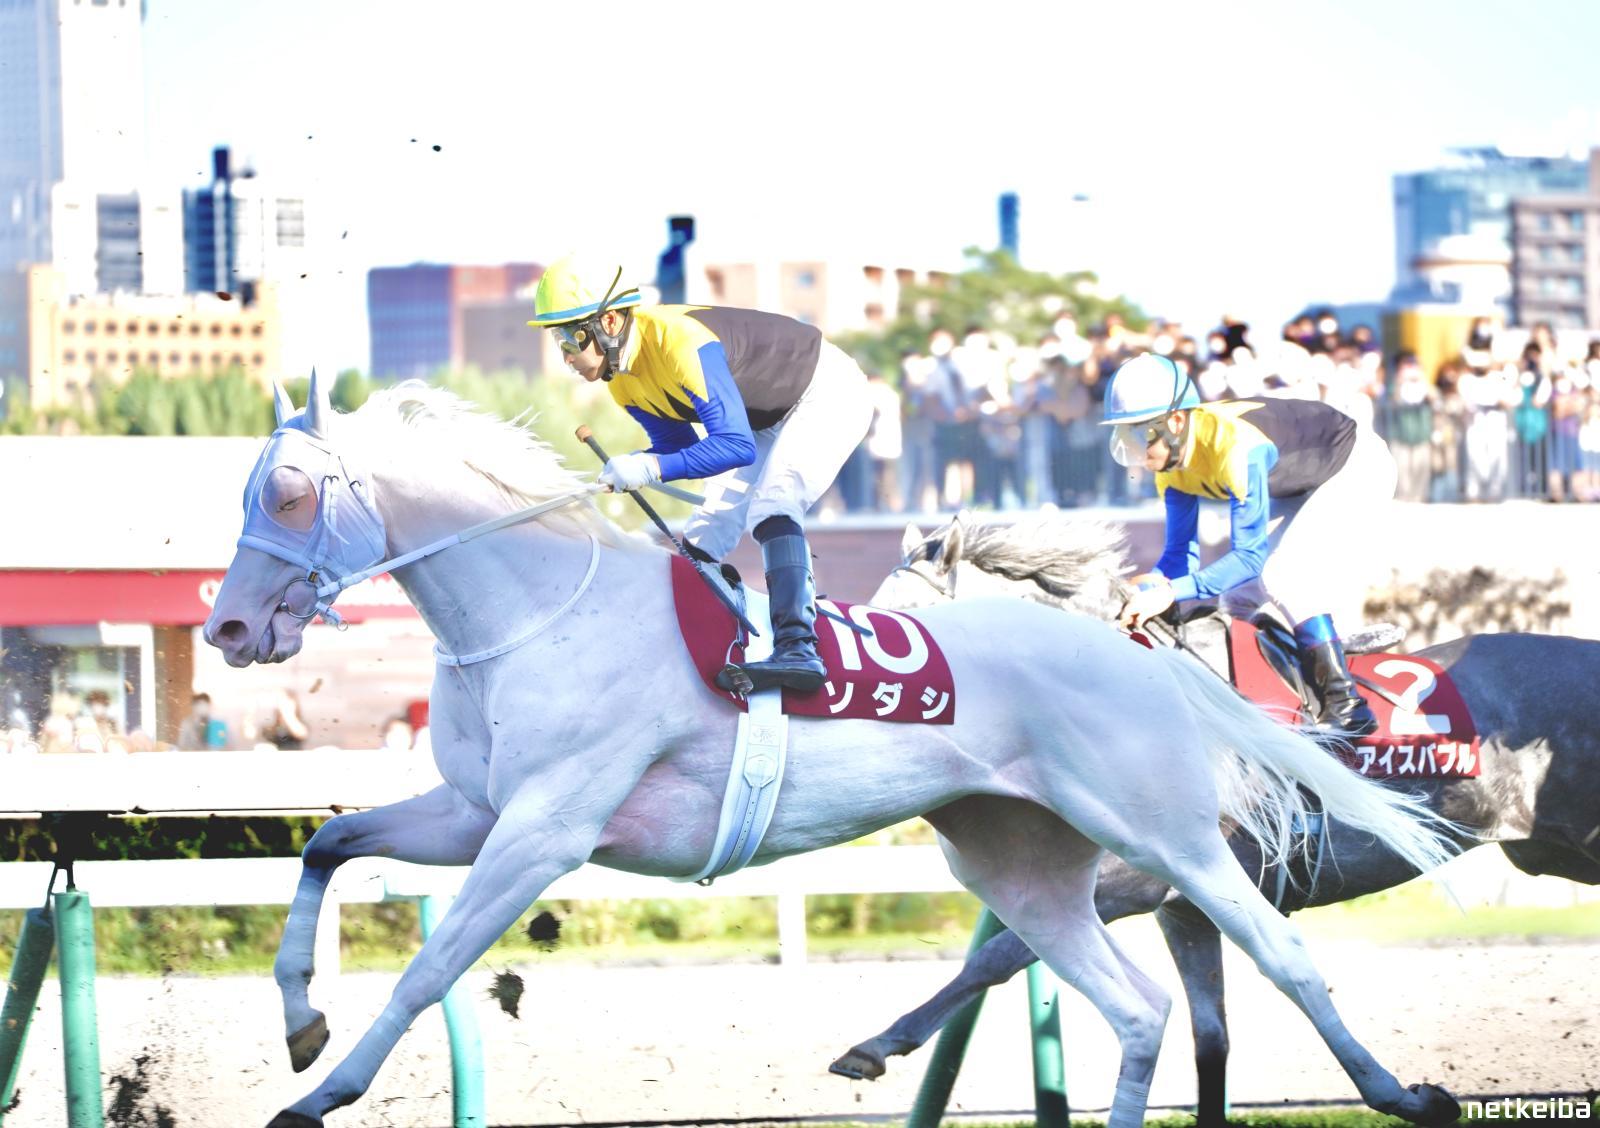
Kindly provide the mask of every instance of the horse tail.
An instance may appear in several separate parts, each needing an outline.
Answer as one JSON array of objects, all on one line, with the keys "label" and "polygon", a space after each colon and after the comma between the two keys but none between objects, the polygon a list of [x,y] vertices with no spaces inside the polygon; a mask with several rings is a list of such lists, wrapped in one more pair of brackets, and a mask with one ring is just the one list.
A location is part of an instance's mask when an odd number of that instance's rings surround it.
[{"label": "horse tail", "polygon": [[1419,796],[1381,785],[1350,770],[1305,730],[1276,721],[1194,660],[1177,651],[1157,648],[1155,652],[1166,662],[1199,723],[1213,767],[1222,815],[1240,826],[1260,844],[1267,864],[1282,864],[1292,852],[1296,823],[1303,827],[1310,812],[1302,786],[1320,798],[1326,815],[1370,834],[1422,874],[1440,866],[1457,852],[1452,836],[1459,828],[1430,809]]}]

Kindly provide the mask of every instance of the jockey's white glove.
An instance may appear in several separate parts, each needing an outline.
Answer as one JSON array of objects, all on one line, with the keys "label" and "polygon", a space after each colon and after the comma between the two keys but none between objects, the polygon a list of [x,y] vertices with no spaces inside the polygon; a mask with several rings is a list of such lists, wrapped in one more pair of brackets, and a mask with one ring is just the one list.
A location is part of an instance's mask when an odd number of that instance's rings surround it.
[{"label": "jockey's white glove", "polygon": [[659,464],[655,456],[645,452],[633,452],[612,457],[607,461],[598,478],[599,483],[607,486],[614,492],[630,492],[661,481]]},{"label": "jockey's white glove", "polygon": [[1137,578],[1138,586],[1129,597],[1122,610],[1120,621],[1125,628],[1133,629],[1143,624],[1146,620],[1162,613],[1174,603],[1174,594],[1169,580],[1158,574],[1151,573]]}]

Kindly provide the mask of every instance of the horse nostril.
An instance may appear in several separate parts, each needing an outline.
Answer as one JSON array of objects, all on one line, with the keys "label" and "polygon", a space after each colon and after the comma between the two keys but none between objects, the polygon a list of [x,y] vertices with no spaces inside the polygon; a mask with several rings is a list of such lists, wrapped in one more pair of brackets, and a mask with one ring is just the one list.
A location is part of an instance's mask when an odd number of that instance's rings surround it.
[{"label": "horse nostril", "polygon": [[239,620],[228,620],[212,632],[212,638],[213,644],[225,648],[236,646],[248,639],[248,628],[245,623]]}]

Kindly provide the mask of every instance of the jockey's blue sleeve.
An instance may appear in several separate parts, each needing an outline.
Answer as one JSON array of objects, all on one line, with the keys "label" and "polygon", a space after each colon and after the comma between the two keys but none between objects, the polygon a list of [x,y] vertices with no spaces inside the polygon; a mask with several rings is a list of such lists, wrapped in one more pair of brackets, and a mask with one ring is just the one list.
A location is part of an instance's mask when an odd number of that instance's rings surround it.
[{"label": "jockey's blue sleeve", "polygon": [[1197,530],[1199,498],[1171,487],[1164,492],[1166,515],[1165,548],[1154,569],[1174,581],[1187,577],[1197,569],[1199,564],[1199,550]]},{"label": "jockey's blue sleeve", "polygon": [[1173,582],[1174,598],[1179,601],[1215,597],[1260,575],[1268,555],[1268,522],[1270,514],[1270,498],[1268,492],[1268,473],[1276,452],[1270,444],[1264,444],[1248,453],[1247,492],[1244,498],[1233,497],[1231,503],[1231,549],[1206,567],[1192,572]]},{"label": "jockey's blue sleeve", "polygon": [[669,419],[653,415],[634,405],[629,405],[624,409],[644,428],[651,443],[647,453],[659,455],[680,450],[698,441],[698,437],[691,424],[684,421]]},{"label": "jockey's blue sleeve", "polygon": [[[668,444],[650,452],[657,455],[663,480],[710,478],[727,470],[750,465],[755,459],[756,449],[744,402],[730,371],[723,345],[716,340],[699,347],[696,354],[702,370],[706,395],[704,399],[688,388],[683,388],[706,432],[705,437],[696,441],[689,423],[665,420],[672,428],[662,433]],[[683,431],[688,433],[689,442],[682,442]],[[652,442],[657,442],[657,435],[652,432]]]}]

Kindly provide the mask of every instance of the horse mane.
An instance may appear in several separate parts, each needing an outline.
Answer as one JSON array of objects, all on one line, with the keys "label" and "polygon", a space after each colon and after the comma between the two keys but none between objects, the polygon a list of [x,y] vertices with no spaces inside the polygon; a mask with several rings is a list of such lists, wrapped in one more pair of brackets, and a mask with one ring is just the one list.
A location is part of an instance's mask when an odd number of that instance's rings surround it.
[{"label": "horse mane", "polygon": [[[337,418],[352,430],[352,437],[373,453],[416,452],[442,462],[457,461],[493,487],[509,512],[581,489],[588,481],[567,467],[557,451],[528,428],[533,418],[530,412],[506,422],[447,390],[412,379],[375,392],[354,412]],[[599,511],[591,499],[583,499],[548,513],[540,520],[558,530],[591,535],[611,547],[641,547],[649,542],[619,528]]]},{"label": "horse mane", "polygon": [[930,559],[958,539],[957,557],[951,564],[965,561],[982,571],[1007,580],[1030,583],[1040,591],[1042,600],[1070,611],[1105,618],[1121,605],[1120,580],[1132,570],[1127,558],[1126,533],[1120,526],[1101,521],[1076,518],[1057,510],[1027,515],[1011,523],[969,524],[960,516],[929,538]]}]

